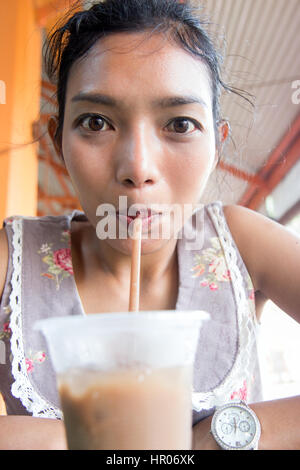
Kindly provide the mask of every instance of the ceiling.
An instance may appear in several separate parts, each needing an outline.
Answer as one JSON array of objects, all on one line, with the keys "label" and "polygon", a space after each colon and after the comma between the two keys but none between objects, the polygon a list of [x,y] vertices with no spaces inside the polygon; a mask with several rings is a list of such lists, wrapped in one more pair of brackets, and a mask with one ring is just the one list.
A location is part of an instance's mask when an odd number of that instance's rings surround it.
[{"label": "ceiling", "polygon": [[[201,13],[204,19],[210,22],[206,27],[212,35],[217,45],[224,53],[223,78],[226,83],[251,93],[255,104],[254,108],[238,96],[226,93],[222,98],[222,116],[229,120],[232,132],[232,138],[224,150],[220,167],[215,171],[205,194],[205,203],[219,198],[225,203],[239,203],[259,211],[277,220],[282,220],[285,214],[294,214],[300,211],[300,93],[295,101],[297,80],[300,90],[300,0],[202,0],[194,1],[197,6],[201,5]],[[69,181],[48,143],[45,139],[40,149],[40,191],[39,212],[45,213],[66,211],[76,206],[73,191]],[[43,126],[49,110],[49,104],[54,90],[43,80],[42,114]]]},{"label": "ceiling", "polygon": [[[223,116],[229,119],[235,144],[228,147],[225,151],[223,162],[241,171],[240,177],[233,176],[227,171],[221,169],[217,170],[207,197],[213,199],[217,197],[228,203],[240,202],[249,206],[250,199],[243,198],[251,186],[249,176],[263,174],[263,169],[267,167],[269,159],[273,157],[273,166],[279,175],[276,187],[265,188],[265,197],[252,207],[277,219],[300,200],[300,128],[299,124],[300,104],[293,103],[293,83],[300,78],[300,0],[202,0],[203,15],[208,17],[212,24],[208,28],[216,38],[221,48],[226,53],[223,69],[224,80],[231,85],[254,94],[255,105],[254,109],[238,97],[226,94],[223,99]],[[288,171],[286,151],[294,141],[297,145],[296,155],[290,164],[292,169]],[[270,175],[267,171],[263,178],[263,182],[267,182]],[[285,140],[287,145],[278,146]],[[277,150],[278,159],[274,158]]]}]

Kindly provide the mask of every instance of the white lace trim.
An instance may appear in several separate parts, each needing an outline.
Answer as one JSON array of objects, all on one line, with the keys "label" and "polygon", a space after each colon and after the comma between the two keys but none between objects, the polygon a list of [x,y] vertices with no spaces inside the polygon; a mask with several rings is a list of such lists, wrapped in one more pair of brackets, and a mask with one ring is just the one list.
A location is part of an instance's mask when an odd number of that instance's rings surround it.
[{"label": "white lace trim", "polygon": [[221,212],[219,203],[215,203],[207,208],[215,226],[231,276],[237,310],[238,332],[238,349],[235,361],[232,368],[222,383],[211,391],[202,393],[197,392],[193,392],[193,408],[197,411],[208,410],[230,401],[233,392],[243,388],[245,379],[248,373],[251,357],[251,352],[256,340],[256,332],[254,319],[246,296],[241,273],[237,263],[237,253],[230,233],[227,228],[224,217]]},{"label": "white lace trim", "polygon": [[13,396],[19,399],[25,407],[34,417],[55,418],[62,419],[62,412],[44,399],[33,387],[28,376],[24,352],[22,329],[22,239],[23,233],[22,226],[23,222],[22,218],[16,218],[9,224],[12,226],[13,234],[12,242],[13,248],[13,270],[11,282],[12,289],[10,296],[10,306],[12,311],[10,318],[10,327],[12,332],[11,341],[12,363],[12,373],[15,381],[12,385],[11,389]]}]

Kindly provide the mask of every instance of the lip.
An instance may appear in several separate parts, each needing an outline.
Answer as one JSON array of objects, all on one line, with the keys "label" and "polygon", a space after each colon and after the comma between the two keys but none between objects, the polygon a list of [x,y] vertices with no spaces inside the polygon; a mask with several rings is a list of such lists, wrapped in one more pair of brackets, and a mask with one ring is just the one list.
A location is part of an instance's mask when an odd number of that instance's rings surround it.
[{"label": "lip", "polygon": [[160,215],[163,213],[155,211],[150,208],[144,208],[144,207],[139,210],[138,206],[135,210],[136,214],[134,215],[128,214],[128,211],[117,211],[117,215],[130,218],[132,220],[133,220],[137,217],[144,219],[150,218],[153,216]]},{"label": "lip", "polygon": [[147,230],[149,229],[151,225],[158,222],[162,215],[162,213],[155,212],[148,208],[147,212],[143,211],[143,213],[138,211],[137,210],[137,215],[133,216],[130,216],[126,213],[117,212],[117,214],[116,214],[120,221],[127,224],[128,227],[130,223],[132,223],[135,218],[139,217],[142,221],[142,231]]}]

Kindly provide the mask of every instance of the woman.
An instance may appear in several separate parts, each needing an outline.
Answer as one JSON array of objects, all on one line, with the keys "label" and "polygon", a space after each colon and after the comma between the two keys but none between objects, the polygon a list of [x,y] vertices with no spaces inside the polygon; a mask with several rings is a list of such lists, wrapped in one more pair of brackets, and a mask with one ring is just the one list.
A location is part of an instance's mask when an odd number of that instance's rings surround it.
[{"label": "woman", "polygon": [[[231,90],[220,79],[218,56],[198,17],[188,5],[171,0],[108,0],[97,4],[88,11],[77,13],[51,36],[48,44],[46,62],[49,78],[57,81],[58,114],[49,120],[49,132],[56,150],[68,171],[84,212],[61,217],[7,220],[0,239],[1,259],[0,277],[1,309],[0,319],[7,331],[7,362],[2,366],[0,382],[10,416],[1,417],[0,441],[3,448],[63,448],[65,444],[61,420],[44,418],[61,418],[54,378],[43,339],[32,331],[32,323],[43,316],[85,314],[100,312],[127,311],[130,273],[131,237],[107,237],[99,231],[99,207],[106,203],[116,208],[119,229],[133,220],[119,206],[120,196],[126,197],[127,207],[142,207],[143,225],[140,310],[185,309],[203,309],[210,312],[212,318],[203,329],[196,356],[193,402],[193,445],[195,449],[220,449],[210,430],[212,418],[217,406],[239,397],[246,400],[259,419],[262,434],[257,444],[259,449],[300,449],[300,398],[296,397],[269,402],[262,401],[256,345],[257,320],[254,309],[253,291],[258,291],[275,302],[295,319],[299,320],[300,304],[298,290],[300,251],[299,240],[277,224],[254,212],[238,206],[226,206],[216,203],[203,208],[199,207],[206,184],[219,159],[228,134],[228,123],[220,119],[219,96],[222,89]],[[187,249],[187,238],[177,236],[186,227],[200,238],[200,245]],[[148,237],[150,229],[167,225],[173,229],[172,237]],[[182,208],[172,219],[165,208],[155,215],[149,211],[153,205]],[[193,215],[184,212],[185,205],[191,206]],[[34,296],[25,289],[33,284]],[[11,366],[8,357],[11,349],[13,358]]]}]

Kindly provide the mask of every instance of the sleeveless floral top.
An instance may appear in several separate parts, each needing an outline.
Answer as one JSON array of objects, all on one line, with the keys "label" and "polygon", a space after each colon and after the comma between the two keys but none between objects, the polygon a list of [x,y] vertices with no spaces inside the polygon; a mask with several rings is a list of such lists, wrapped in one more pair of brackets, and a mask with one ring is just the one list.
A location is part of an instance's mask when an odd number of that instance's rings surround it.
[{"label": "sleeveless floral top", "polygon": [[[248,402],[260,401],[262,397],[257,348],[257,335],[258,325],[255,314],[254,292],[252,282],[227,225],[221,203],[216,202],[197,210],[185,225],[182,237],[178,237],[177,248],[179,271],[179,286],[176,310],[206,310],[210,315],[210,320],[204,323],[200,334],[194,367],[193,402],[193,424],[213,413],[215,407],[238,397]],[[8,415],[31,415],[37,417],[62,418],[55,375],[44,338],[41,333],[32,328],[37,320],[53,316],[85,315],[73,275],[70,239],[71,221],[76,220],[87,221],[83,212],[75,211],[70,215],[29,218],[16,216],[6,219],[4,223],[9,243],[9,261],[6,281],[0,305],[0,390],[4,398]],[[198,243],[191,244],[192,234]]]}]

